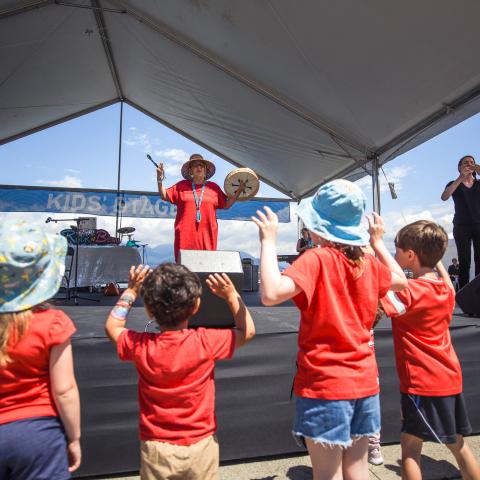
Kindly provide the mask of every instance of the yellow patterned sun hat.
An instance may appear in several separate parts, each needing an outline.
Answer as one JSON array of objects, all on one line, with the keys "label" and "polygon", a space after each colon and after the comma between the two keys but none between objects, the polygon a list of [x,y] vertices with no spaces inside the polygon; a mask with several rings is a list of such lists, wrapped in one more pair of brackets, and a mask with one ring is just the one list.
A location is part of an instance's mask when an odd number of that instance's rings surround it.
[{"label": "yellow patterned sun hat", "polygon": [[65,269],[65,259],[67,248],[67,242],[64,237],[47,233],[39,225],[31,224],[21,220],[10,220],[0,225],[0,313],[12,313],[29,309],[53,297],[58,291]]}]

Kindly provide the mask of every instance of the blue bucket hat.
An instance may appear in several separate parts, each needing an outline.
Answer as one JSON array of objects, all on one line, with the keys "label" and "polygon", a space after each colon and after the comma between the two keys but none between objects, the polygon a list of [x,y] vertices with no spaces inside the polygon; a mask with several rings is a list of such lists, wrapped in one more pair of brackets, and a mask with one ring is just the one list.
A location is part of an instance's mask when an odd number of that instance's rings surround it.
[{"label": "blue bucket hat", "polygon": [[308,229],[329,241],[357,246],[362,246],[369,243],[369,235],[367,230],[362,224],[366,206],[366,197],[360,188],[355,184],[346,180],[340,179],[323,184],[314,196],[301,200],[296,212]]},{"label": "blue bucket hat", "polygon": [[65,269],[64,263],[67,249],[67,241],[63,236],[47,234],[39,225],[29,225],[26,221],[12,220],[0,224],[0,313],[12,313],[29,309],[49,299],[55,295],[59,288]]}]

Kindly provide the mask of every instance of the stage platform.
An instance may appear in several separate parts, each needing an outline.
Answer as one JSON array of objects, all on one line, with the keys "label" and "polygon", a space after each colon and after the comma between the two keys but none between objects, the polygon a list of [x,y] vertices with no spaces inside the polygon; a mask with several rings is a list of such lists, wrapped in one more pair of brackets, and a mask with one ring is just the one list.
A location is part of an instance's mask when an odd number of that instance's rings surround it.
[{"label": "stage platform", "polygon": [[[245,459],[302,453],[290,435],[294,404],[290,397],[295,368],[297,335],[299,320],[299,312],[290,301],[275,307],[262,307],[257,293],[244,293],[242,295],[252,314],[256,325],[257,335],[252,342],[238,351],[232,360],[219,362],[216,370],[218,434],[222,461],[240,461]],[[101,301],[97,303],[81,300],[77,307],[72,302],[60,301],[54,303],[73,319],[77,327],[73,342],[76,375],[80,390],[82,409],[82,432],[83,464],[76,476],[94,476],[138,471],[139,454],[137,429],[138,413],[136,394],[136,373],[133,365],[118,361],[114,347],[106,337],[103,329],[104,321],[117,298],[81,293]],[[450,327],[454,345],[463,367],[465,395],[474,433],[480,433],[480,388],[477,375],[480,370],[480,319],[456,314]],[[393,344],[389,320],[383,320],[376,329],[375,344],[380,373],[382,414],[382,442],[392,443],[399,441],[400,415],[399,394],[394,362]],[[140,301],[131,311],[128,322],[129,328],[144,331],[147,319]]]}]

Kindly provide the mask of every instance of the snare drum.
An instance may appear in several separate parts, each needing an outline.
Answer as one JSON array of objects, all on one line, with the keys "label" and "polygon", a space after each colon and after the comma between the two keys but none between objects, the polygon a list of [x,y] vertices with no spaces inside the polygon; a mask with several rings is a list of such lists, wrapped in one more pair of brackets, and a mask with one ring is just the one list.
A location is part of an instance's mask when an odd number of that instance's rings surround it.
[{"label": "snare drum", "polygon": [[226,176],[224,184],[224,189],[228,197],[233,196],[240,185],[240,181],[246,182],[245,191],[240,194],[237,201],[245,201],[254,197],[257,193],[260,187],[258,176],[252,169],[244,167],[235,169]]}]

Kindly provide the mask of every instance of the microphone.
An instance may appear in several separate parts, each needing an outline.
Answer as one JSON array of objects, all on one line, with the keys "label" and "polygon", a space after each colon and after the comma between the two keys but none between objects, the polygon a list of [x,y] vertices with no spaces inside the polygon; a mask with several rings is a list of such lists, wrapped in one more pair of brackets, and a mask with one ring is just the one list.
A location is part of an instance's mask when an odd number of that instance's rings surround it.
[{"label": "microphone", "polygon": [[146,154],[148,160],[149,159],[154,165],[154,166],[158,168],[158,165],[152,158],[149,154]]},{"label": "microphone", "polygon": [[50,222],[54,220],[50,217],[48,217],[45,221],[45,223],[49,223]]},{"label": "microphone", "polygon": [[398,198],[397,194],[395,190],[395,186],[393,182],[388,182],[388,184],[391,196],[392,199],[396,199]]}]

